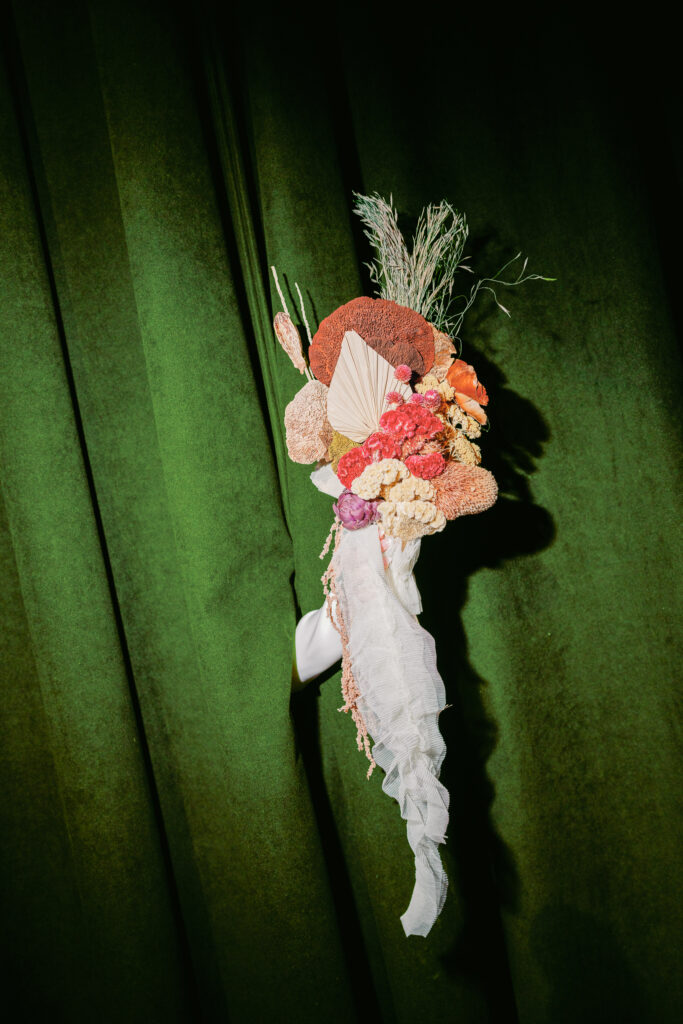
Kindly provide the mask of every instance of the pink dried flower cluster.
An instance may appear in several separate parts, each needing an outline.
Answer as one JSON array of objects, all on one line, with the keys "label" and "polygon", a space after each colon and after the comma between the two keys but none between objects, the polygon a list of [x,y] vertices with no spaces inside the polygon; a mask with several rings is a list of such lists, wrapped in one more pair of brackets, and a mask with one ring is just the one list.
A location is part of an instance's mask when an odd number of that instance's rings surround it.
[{"label": "pink dried flower cluster", "polygon": [[395,379],[403,383],[407,383],[411,380],[412,372],[411,367],[406,364],[401,364],[395,368],[394,373]]},{"label": "pink dried flower cluster", "polygon": [[444,423],[426,409],[413,403],[405,403],[396,409],[383,413],[380,419],[380,427],[399,442],[408,439],[421,439],[425,441],[435,436],[443,430]]},{"label": "pink dried flower cluster", "polygon": [[378,462],[384,459],[399,459],[401,455],[401,448],[396,439],[383,432],[375,432],[369,436],[362,445],[347,452],[340,458],[337,470],[337,475],[340,481],[346,488],[350,488],[351,484],[355,478],[361,474],[367,465]]},{"label": "pink dried flower cluster", "polygon": [[348,489],[356,478],[362,473],[366,466],[370,464],[371,460],[361,446],[345,453],[340,459],[337,468],[337,476],[344,487]]},{"label": "pink dried flower cluster", "polygon": [[342,493],[333,507],[335,513],[345,528],[349,530],[355,530],[363,528],[379,519],[378,502],[365,500],[346,488]]},{"label": "pink dried flower cluster", "polygon": [[408,456],[405,460],[405,464],[412,474],[417,477],[427,480],[434,478],[443,473],[446,467],[446,462],[443,456],[440,452],[434,452],[427,454],[416,454]]},{"label": "pink dried flower cluster", "polygon": [[400,458],[400,446],[395,439],[385,433],[379,432],[375,432],[368,437],[361,447],[372,462],[378,462],[384,459],[396,459]]},{"label": "pink dried flower cluster", "polygon": [[433,411],[437,410],[441,405],[442,398],[439,392],[433,389],[430,389],[423,394],[423,403],[425,407]]},{"label": "pink dried flower cluster", "polygon": [[386,393],[385,399],[388,404],[401,404],[404,400],[402,396],[399,392],[395,391],[390,391]]}]

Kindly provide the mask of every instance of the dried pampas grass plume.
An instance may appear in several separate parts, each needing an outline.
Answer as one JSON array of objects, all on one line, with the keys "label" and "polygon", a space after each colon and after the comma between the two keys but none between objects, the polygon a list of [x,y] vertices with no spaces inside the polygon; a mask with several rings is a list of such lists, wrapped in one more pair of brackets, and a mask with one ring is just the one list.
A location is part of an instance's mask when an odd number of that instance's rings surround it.
[{"label": "dried pampas grass plume", "polygon": [[[300,335],[290,316],[284,295],[280,285],[275,267],[272,265],[271,269],[279,297],[283,306],[284,311],[276,313],[273,325],[276,336],[281,346],[300,373],[305,375],[310,382],[313,378],[304,356]],[[298,285],[295,285],[299,296],[303,320],[306,328],[310,344],[310,330],[306,316],[302,297]]]},{"label": "dried pampas grass plume", "polygon": [[273,324],[276,336],[282,348],[286,352],[294,366],[298,369],[301,374],[307,375],[307,367],[302,350],[300,335],[289,314],[279,311],[275,316]]},{"label": "dried pampas grass plume", "polygon": [[418,312],[439,331],[457,341],[464,317],[480,291],[489,291],[500,310],[509,316],[509,311],[498,301],[496,287],[514,287],[530,280],[552,281],[556,279],[526,272],[527,259],[515,279],[502,281],[501,274],[522,257],[520,252],[510,260],[493,276],[476,280],[467,292],[458,292],[455,285],[458,271],[473,272],[462,255],[469,233],[465,216],[445,200],[425,207],[419,217],[410,252],[398,226],[398,215],[391,195],[388,202],[378,194],[366,195],[355,193],[354,211],[365,226],[365,233],[376,252],[376,258],[367,265],[379,295]]}]

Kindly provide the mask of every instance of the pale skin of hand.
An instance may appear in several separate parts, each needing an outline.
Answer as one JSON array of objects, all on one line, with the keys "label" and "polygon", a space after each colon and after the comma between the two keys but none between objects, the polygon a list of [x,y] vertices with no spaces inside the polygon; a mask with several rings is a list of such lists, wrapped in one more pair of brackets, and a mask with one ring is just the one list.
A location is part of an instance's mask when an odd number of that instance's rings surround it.
[{"label": "pale skin of hand", "polygon": [[386,537],[386,536],[381,527],[378,527],[378,530],[380,542],[380,546],[383,553],[383,563],[385,570],[388,568],[388,562],[384,554],[389,546],[389,542]]}]

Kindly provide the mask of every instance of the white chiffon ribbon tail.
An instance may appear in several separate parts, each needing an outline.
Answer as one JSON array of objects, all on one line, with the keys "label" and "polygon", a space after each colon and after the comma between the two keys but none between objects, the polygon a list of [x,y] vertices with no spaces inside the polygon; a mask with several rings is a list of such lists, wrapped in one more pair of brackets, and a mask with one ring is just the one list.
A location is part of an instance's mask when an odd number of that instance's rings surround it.
[{"label": "white chiffon ribbon tail", "polygon": [[412,611],[419,605],[419,592],[410,578],[420,545],[396,558],[395,573],[385,570],[376,526],[355,531],[344,531],[333,557],[336,596],[348,636],[348,646],[354,679],[360,692],[357,704],[374,744],[372,754],[385,773],[382,789],[398,801],[402,817],[406,820],[408,840],[415,856],[415,884],[410,903],[401,919],[406,935],[427,935],[445,903],[447,881],[437,846],[444,842],[448,819],[449,794],[438,778],[446,748],[438,727],[438,715],[445,706],[445,687],[437,670],[434,638],[419,624]]},{"label": "white chiffon ribbon tail", "polygon": [[327,606],[325,603],[321,608],[307,613],[300,620],[295,629],[295,654],[297,674],[301,683],[309,682],[328,669],[342,658],[342,647],[339,632],[330,618]]}]

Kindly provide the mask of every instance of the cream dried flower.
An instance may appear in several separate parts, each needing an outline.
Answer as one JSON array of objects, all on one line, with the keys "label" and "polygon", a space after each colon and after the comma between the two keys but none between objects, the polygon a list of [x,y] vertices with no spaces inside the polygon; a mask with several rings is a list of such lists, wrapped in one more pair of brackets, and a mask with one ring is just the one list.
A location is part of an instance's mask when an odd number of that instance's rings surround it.
[{"label": "cream dried flower", "polygon": [[450,456],[454,459],[466,465],[475,466],[481,463],[481,449],[467,438],[461,430],[456,430],[450,427],[451,435],[447,437],[447,445]]},{"label": "cream dried flower", "polygon": [[473,417],[468,415],[456,402],[448,406],[447,417],[450,423],[456,428],[461,430],[468,437],[472,439],[477,438],[481,436],[481,425]]},{"label": "cream dried flower", "polygon": [[408,476],[409,472],[404,463],[396,459],[383,459],[378,462],[369,464],[357,478],[352,483],[350,489],[356,494],[366,500],[372,500],[380,496],[383,487],[394,484]]},{"label": "cream dried flower", "polygon": [[402,480],[383,490],[383,495],[388,501],[397,502],[410,502],[416,500],[435,502],[436,490],[429,480],[419,478],[411,474]]},{"label": "cream dried flower", "polygon": [[441,380],[431,373],[424,376],[421,381],[414,386],[417,393],[424,394],[431,390],[437,391],[446,402],[452,401],[455,396],[455,390],[445,379]]},{"label": "cream dried flower", "polygon": [[388,535],[398,538],[404,542],[443,530],[446,522],[445,516],[432,502],[417,500],[416,501],[382,502],[379,506],[383,529]]}]

